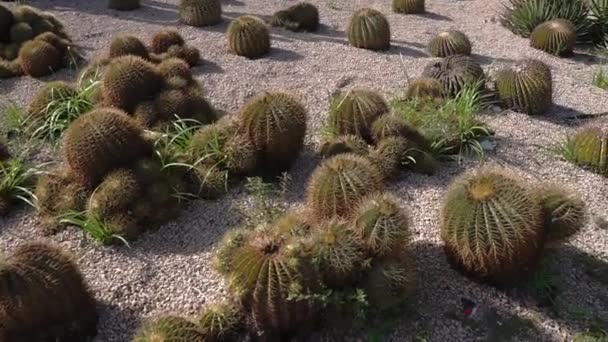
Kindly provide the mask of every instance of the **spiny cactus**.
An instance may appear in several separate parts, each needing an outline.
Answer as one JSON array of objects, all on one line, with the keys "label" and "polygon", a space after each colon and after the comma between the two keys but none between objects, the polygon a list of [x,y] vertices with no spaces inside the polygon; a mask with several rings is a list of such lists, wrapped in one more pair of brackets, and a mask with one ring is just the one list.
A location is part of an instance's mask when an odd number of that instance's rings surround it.
[{"label": "spiny cactus", "polygon": [[21,44],[15,43],[10,43],[5,46],[3,50],[4,56],[7,60],[11,61],[16,59],[18,57],[21,46]]},{"label": "spiny cactus", "polygon": [[367,8],[356,11],[351,20],[347,29],[348,39],[351,45],[355,47],[373,50],[388,50],[390,47],[390,39],[391,35],[390,28],[388,21],[383,14],[376,10]]},{"label": "spiny cactus", "polygon": [[495,86],[498,98],[509,108],[531,115],[539,115],[543,114],[548,110],[552,103],[552,82],[550,69],[543,62],[532,60],[522,60],[511,67],[498,72],[495,77]]},{"label": "spiny cactus", "polygon": [[421,76],[437,79],[442,84],[444,95],[453,97],[458,94],[466,84],[475,84],[483,80],[485,77],[483,70],[480,65],[475,62],[471,57],[462,55],[455,55],[446,57],[440,61],[432,63],[426,66]]},{"label": "spiny cactus", "polygon": [[425,150],[431,147],[428,139],[414,127],[411,126],[406,122],[395,115],[391,114],[384,114],[374,121],[372,128],[372,134],[375,142],[378,143],[385,138],[394,137],[400,137],[405,139],[414,147]]},{"label": "spiny cactus", "polygon": [[24,22],[30,24],[38,20],[42,17],[42,13],[37,9],[31,6],[24,5],[20,5],[13,9],[13,14],[16,22]]},{"label": "spiny cactus", "polygon": [[260,57],[270,51],[270,35],[265,23],[260,18],[250,15],[244,15],[233,20],[228,28],[227,34],[228,44],[231,51],[240,56],[244,56],[251,59]]},{"label": "spiny cactus", "polygon": [[232,259],[234,252],[245,245],[249,240],[252,232],[250,229],[236,228],[237,229],[232,229],[225,233],[220,244],[220,246],[215,256],[214,267],[217,272],[224,276],[228,276],[233,270],[233,264]]},{"label": "spiny cactus", "polygon": [[[416,266],[412,255],[407,250],[402,252],[398,257],[391,257],[376,259],[372,261],[371,269],[367,273],[365,277],[361,282],[361,287],[365,292],[367,301],[372,309],[378,312],[387,311],[404,304],[412,295],[416,286]],[[404,245],[403,248],[408,248]]]},{"label": "spiny cactus", "polygon": [[280,236],[303,237],[308,237],[312,232],[313,226],[309,217],[308,216],[308,210],[296,209],[289,211],[277,219],[273,223],[273,233]]},{"label": "spiny cactus", "polygon": [[536,190],[539,197],[544,211],[545,223],[545,229],[547,236],[547,242],[554,243],[563,241],[575,234],[583,228],[587,221],[587,212],[585,204],[581,199],[577,193],[563,186],[555,184],[544,184]]},{"label": "spiny cactus", "polygon": [[410,234],[410,219],[408,214],[399,206],[397,198],[387,193],[377,193],[369,196],[362,200],[352,215],[353,219],[353,229],[359,239],[364,242],[369,256],[382,257],[390,255],[395,256],[402,252],[409,240]]},{"label": "spiny cactus", "polygon": [[71,257],[58,248],[43,243],[29,243],[19,247],[15,253],[0,264],[0,322],[0,341],[36,341],[47,340],[60,341],[71,339],[85,341],[96,334],[97,316],[95,302]]},{"label": "spiny cactus", "polygon": [[409,150],[415,148],[407,140],[401,137],[389,137],[379,141],[376,147],[370,152],[369,157],[370,162],[380,171],[380,173],[385,180],[389,180],[395,178],[404,167],[404,166]]},{"label": "spiny cactus", "polygon": [[483,168],[463,174],[451,184],[444,202],[441,217],[441,236],[445,243],[445,251],[450,261],[463,268],[465,272],[482,279],[498,282],[513,280],[524,275],[535,267],[541,255],[545,236],[542,207],[537,199],[531,194],[526,185],[508,171]]},{"label": "spiny cactus", "polygon": [[351,154],[341,154],[324,161],[313,173],[307,191],[307,202],[315,217],[322,219],[337,216],[347,216],[364,196],[377,191],[381,191],[383,187],[382,177],[376,167],[372,165],[367,158]]},{"label": "spiny cactus", "polygon": [[212,165],[211,166],[200,164],[191,170],[191,193],[204,199],[216,199],[227,193],[228,188],[229,178],[229,172],[227,171]]},{"label": "spiny cactus", "polygon": [[101,219],[108,217],[113,214],[126,212],[132,203],[141,197],[141,191],[140,184],[137,177],[134,172],[128,169],[118,169],[109,173],[95,190],[88,203],[88,213],[96,216]]},{"label": "spiny cactus", "polygon": [[368,154],[368,145],[363,139],[358,136],[354,135],[339,135],[326,138],[321,145],[319,150],[319,154],[326,158],[345,153],[351,153],[364,156]]},{"label": "spiny cactus", "polygon": [[428,98],[439,98],[443,96],[443,88],[441,82],[433,78],[419,78],[413,80],[409,83],[405,94],[407,98],[427,99]]},{"label": "spiny cactus", "polygon": [[393,0],[392,6],[394,13],[411,14],[420,14],[425,12],[425,0]]},{"label": "spiny cactus", "polygon": [[0,79],[5,78],[10,78],[23,75],[25,73],[24,72],[18,60],[10,61],[8,61],[0,59]]},{"label": "spiny cactus", "polygon": [[280,26],[292,31],[316,31],[319,26],[319,14],[317,8],[312,4],[305,2],[301,2],[286,9],[276,12],[272,17],[270,21],[272,26]]},{"label": "spiny cactus", "polygon": [[248,138],[254,146],[258,154],[260,165],[266,171],[273,169],[278,172],[287,169],[297,157],[303,145],[306,130],[307,114],[305,107],[290,95],[278,92],[264,92],[248,102],[239,114],[240,126],[242,131]]},{"label": "spiny cactus", "polygon": [[359,136],[369,143],[373,143],[371,130],[373,122],[382,115],[389,111],[388,106],[382,96],[378,93],[370,90],[360,89],[353,89],[335,96],[332,100],[329,113],[329,130],[335,134],[340,135],[346,135],[350,134]]},{"label": "spiny cactus", "polygon": [[142,41],[138,38],[134,36],[128,35],[121,35],[114,38],[111,43],[109,49],[108,57],[113,58],[130,55],[140,57],[144,59],[149,59],[149,53],[148,49]]},{"label": "spiny cactus", "polygon": [[19,51],[19,57],[24,73],[33,77],[40,77],[45,76],[61,68],[62,64],[62,55],[59,50],[49,43],[39,40],[31,40],[24,44]]},{"label": "spiny cactus", "polygon": [[531,46],[557,56],[564,56],[572,54],[573,49],[577,39],[576,32],[576,28],[570,21],[563,19],[553,19],[537,26],[532,33],[530,37]]},{"label": "spiny cactus", "polygon": [[138,331],[132,342],[168,342],[172,341],[203,342],[208,341],[201,328],[194,323],[180,317],[172,316],[164,316],[144,323],[143,325]]},{"label": "spiny cactus", "polygon": [[64,96],[69,97],[75,96],[78,92],[74,86],[63,81],[56,81],[45,84],[44,86],[34,97],[29,104],[27,108],[27,112],[30,117],[30,120],[37,120],[45,117],[48,111],[50,103]]},{"label": "spiny cactus", "polygon": [[54,25],[48,20],[45,19],[41,19],[36,21],[31,25],[35,35],[39,35],[43,33],[56,31],[56,29]]},{"label": "spiny cactus", "polygon": [[160,180],[164,180],[163,168],[163,164],[156,158],[140,158],[133,163],[131,168],[136,176],[136,179],[143,184],[148,185],[155,183]]},{"label": "spiny cactus", "polygon": [[209,26],[217,24],[221,21],[222,8],[220,0],[181,0],[179,8],[179,14],[181,21],[187,25],[194,26]]},{"label": "spiny cactus", "polygon": [[185,45],[180,46],[178,45],[174,45],[169,48],[165,54],[165,58],[178,58],[184,60],[190,67],[194,67],[200,63],[200,53],[198,49],[194,47]]},{"label": "spiny cactus", "polygon": [[29,24],[22,22],[17,22],[11,27],[10,32],[10,41],[14,43],[23,43],[34,38],[34,32],[32,28]]},{"label": "spiny cactus", "polygon": [[142,101],[150,99],[158,93],[162,86],[162,78],[156,69],[155,66],[139,57],[131,56],[124,56],[115,59],[110,63],[104,73],[102,90],[105,105],[121,109],[128,113],[132,113],[138,103]]},{"label": "spiny cactus", "polygon": [[168,29],[166,30],[162,30],[156,33],[153,37],[151,46],[154,53],[158,54],[166,52],[170,47],[175,45],[180,46],[186,44],[183,38],[177,31]]},{"label": "spiny cactus", "polygon": [[100,108],[81,116],[70,125],[65,134],[64,141],[64,153],[70,169],[81,182],[92,185],[96,185],[106,173],[110,171],[132,162],[135,158],[143,156],[149,153],[151,146],[143,139],[141,128],[123,112],[114,109]]},{"label": "spiny cactus", "polygon": [[453,55],[470,55],[472,47],[468,37],[462,32],[455,30],[451,30],[447,31],[444,31],[435,36],[428,44],[428,50],[430,55],[434,57],[445,57]]},{"label": "spiny cactus", "polygon": [[4,42],[9,40],[10,29],[14,22],[14,17],[12,11],[5,7],[0,4],[0,42]]},{"label": "spiny cactus", "polygon": [[235,304],[227,302],[214,304],[205,308],[202,313],[199,320],[199,325],[206,338],[212,341],[223,341],[235,338],[242,326],[245,319],[240,307]]},{"label": "spiny cactus", "polygon": [[162,77],[168,80],[174,77],[178,77],[184,79],[188,85],[192,85],[194,81],[188,63],[182,59],[178,58],[167,58],[157,65],[157,68]]},{"label": "spiny cactus", "polygon": [[140,0],[108,0],[107,3],[107,8],[123,11],[127,11],[134,10],[140,8]]},{"label": "spiny cactus", "polygon": [[600,126],[590,125],[581,129],[573,135],[569,137],[564,147],[565,158],[575,164],[588,169],[601,175],[608,176],[608,130]]}]

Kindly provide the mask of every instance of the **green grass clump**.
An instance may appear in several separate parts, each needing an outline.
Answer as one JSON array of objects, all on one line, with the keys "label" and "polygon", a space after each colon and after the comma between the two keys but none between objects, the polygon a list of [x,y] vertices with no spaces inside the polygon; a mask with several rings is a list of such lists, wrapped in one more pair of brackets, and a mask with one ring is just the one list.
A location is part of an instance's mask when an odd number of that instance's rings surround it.
[{"label": "green grass clump", "polygon": [[46,164],[36,165],[33,166],[26,161],[27,153],[23,152],[19,155],[0,161],[0,216],[4,216],[9,212],[11,205],[17,202],[24,202],[35,208],[34,201],[35,197],[33,193],[37,178],[45,173],[43,169]]},{"label": "green grass clump", "polygon": [[592,83],[596,86],[605,90],[608,90],[608,72],[605,68],[601,67],[599,67],[597,71],[594,73]]},{"label": "green grass clump", "polygon": [[210,26],[218,24],[221,21],[222,9],[220,0],[180,0],[179,11],[180,20],[187,25],[200,27],[205,26]]},{"label": "green grass clump", "polygon": [[249,15],[245,15],[237,18],[232,22],[228,28],[227,34],[228,44],[231,51],[237,55],[246,57],[252,59],[257,58],[268,53],[271,45],[269,31],[264,21],[257,17]]},{"label": "green grass clump", "polygon": [[557,56],[567,56],[572,54],[574,46],[576,42],[576,31],[574,25],[566,19],[554,19],[538,25],[534,30],[530,36],[531,46]]},{"label": "green grass clump", "polygon": [[376,10],[368,8],[364,8],[357,11],[352,17],[347,30],[348,39],[351,45],[358,48],[362,48],[372,50],[388,50],[390,47],[390,26],[388,21],[382,13]]}]

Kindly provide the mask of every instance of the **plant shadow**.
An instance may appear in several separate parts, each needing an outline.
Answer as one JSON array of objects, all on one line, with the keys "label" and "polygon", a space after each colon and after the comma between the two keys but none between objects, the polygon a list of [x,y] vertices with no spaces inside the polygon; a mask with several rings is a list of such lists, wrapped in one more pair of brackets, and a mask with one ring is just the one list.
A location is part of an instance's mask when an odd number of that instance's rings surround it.
[{"label": "plant shadow", "polygon": [[441,21],[453,21],[450,17],[442,15],[438,13],[430,12],[426,11],[428,12],[426,12],[422,14],[416,14],[416,16],[432,20]]},{"label": "plant shadow", "polygon": [[98,303],[97,310],[99,316],[98,327],[98,333],[94,340],[95,341],[130,341],[140,321],[138,310],[134,308],[122,308],[112,304],[106,303]]},{"label": "plant shadow", "polygon": [[283,62],[291,62],[303,59],[305,57],[300,54],[290,50],[274,47],[272,47],[270,53],[266,57],[266,59],[274,61]]}]

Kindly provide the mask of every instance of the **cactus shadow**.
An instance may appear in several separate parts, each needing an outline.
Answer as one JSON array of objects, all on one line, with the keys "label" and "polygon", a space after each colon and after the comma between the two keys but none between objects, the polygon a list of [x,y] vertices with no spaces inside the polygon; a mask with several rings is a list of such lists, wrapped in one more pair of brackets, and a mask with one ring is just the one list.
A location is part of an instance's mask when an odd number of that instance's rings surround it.
[{"label": "cactus shadow", "polygon": [[304,58],[304,56],[296,52],[289,50],[276,47],[272,47],[270,53],[265,57],[269,60],[281,62],[288,62],[300,60]]},{"label": "cactus shadow", "polygon": [[586,65],[600,65],[605,64],[608,58],[606,56],[594,55],[578,49],[575,49],[572,55],[569,59],[574,62]]},{"label": "cactus shadow", "polygon": [[191,69],[194,75],[209,74],[221,74],[225,72],[225,71],[221,66],[214,62],[208,60],[204,60],[200,65],[195,67]]},{"label": "cactus shadow", "polygon": [[489,56],[473,53],[471,56],[473,59],[482,65],[486,65],[491,64],[496,62],[503,63],[513,63],[516,61],[508,58],[494,57]]},{"label": "cactus shadow", "polygon": [[238,0],[222,0],[223,5],[234,6],[243,6],[245,5],[242,1]]},{"label": "cactus shadow", "polygon": [[426,12],[422,14],[418,14],[415,16],[417,16],[428,19],[439,21],[453,21],[451,18],[437,13],[426,11],[428,12]]},{"label": "cactus shadow", "polygon": [[131,308],[122,308],[110,303],[98,303],[97,310],[99,316],[97,334],[93,340],[94,342],[111,341],[130,341],[132,338],[136,329],[140,322],[140,318],[135,309]]},{"label": "cactus shadow", "polygon": [[608,112],[594,113],[584,113],[574,108],[553,103],[555,104],[549,109],[550,115],[542,116],[538,116],[539,119],[548,121],[557,124],[572,126],[579,126],[583,125],[591,120],[598,119],[598,118],[608,116]]},{"label": "cactus shadow", "polygon": [[428,57],[428,56],[425,52],[415,48],[408,47],[404,45],[399,45],[394,40],[391,44],[390,49],[385,52],[386,54],[395,55],[410,56],[408,57],[421,58]]}]

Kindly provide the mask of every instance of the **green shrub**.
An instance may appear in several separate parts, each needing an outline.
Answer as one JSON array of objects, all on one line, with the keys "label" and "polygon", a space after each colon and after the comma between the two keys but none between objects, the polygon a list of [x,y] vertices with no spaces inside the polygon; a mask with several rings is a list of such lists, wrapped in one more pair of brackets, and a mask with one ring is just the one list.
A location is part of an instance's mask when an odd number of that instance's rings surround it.
[{"label": "green shrub", "polygon": [[330,104],[328,130],[331,135],[356,135],[370,143],[372,142],[372,125],[374,121],[382,115],[388,112],[389,108],[384,99],[379,93],[370,90],[360,89],[354,89],[337,95],[333,97]]},{"label": "green shrub", "polygon": [[395,13],[410,14],[421,14],[425,12],[425,0],[393,0],[392,4],[392,8]]},{"label": "green shrub", "polygon": [[389,22],[383,14],[376,10],[368,8],[364,8],[357,11],[352,17],[347,30],[348,39],[351,45],[355,47],[373,50],[388,50],[390,47],[390,38],[391,36]]},{"label": "green shrub", "polygon": [[588,5],[590,9],[591,31],[591,39],[593,43],[600,47],[608,47],[608,0],[589,0]]},{"label": "green shrub", "polygon": [[422,76],[437,79],[442,85],[444,94],[451,97],[456,96],[467,84],[483,86],[483,81],[485,77],[483,70],[479,64],[474,61],[471,57],[463,55],[456,55],[443,58],[441,61],[429,63],[423,70]]},{"label": "green shrub", "polygon": [[138,330],[132,342],[182,341],[195,342],[204,342],[208,340],[201,328],[194,323],[180,317],[172,316],[165,316],[145,322]]},{"label": "green shrub", "polygon": [[179,14],[181,21],[187,25],[194,26],[211,26],[219,23],[221,20],[222,9],[220,0],[181,0],[179,7]]},{"label": "green shrub", "polygon": [[447,31],[444,31],[438,34],[429,42],[428,47],[429,54],[434,57],[445,57],[453,55],[470,55],[472,47],[468,37],[462,32],[455,30],[451,30]]},{"label": "green shrub", "polygon": [[270,35],[265,23],[257,17],[248,15],[244,15],[233,20],[228,28],[227,34],[228,44],[231,51],[237,55],[246,57],[252,59],[257,58],[268,53],[270,50]]},{"label": "green shrub", "polygon": [[554,19],[549,21],[539,24],[533,31],[530,37],[531,46],[557,56],[564,56],[571,55],[576,41],[576,35],[575,26],[569,21],[562,19]]},{"label": "green shrub", "polygon": [[523,60],[516,63],[511,67],[504,69],[498,72],[495,77],[495,86],[498,99],[504,103],[507,107],[531,115],[539,115],[543,114],[549,109],[552,104],[553,85],[552,83],[551,72],[548,66],[541,62],[536,60]]},{"label": "green shrub", "polygon": [[308,31],[312,32],[317,30],[319,26],[319,16],[318,9],[312,4],[305,2],[301,2],[283,10],[279,11],[274,14],[270,20],[270,24],[273,26],[280,26],[292,31]]},{"label": "green shrub", "polygon": [[134,10],[140,8],[140,0],[108,0],[107,4],[108,8],[123,11],[129,11]]}]

